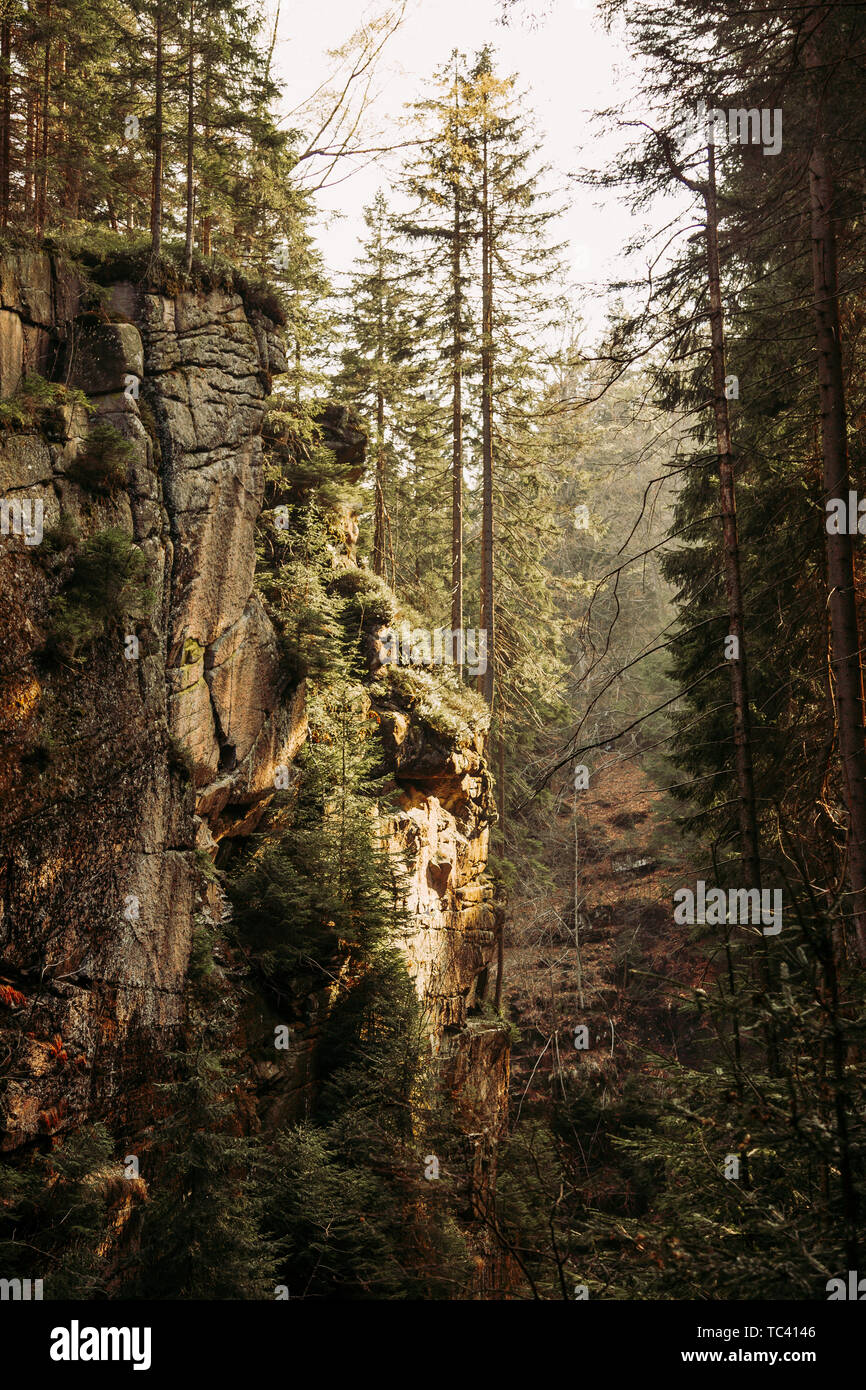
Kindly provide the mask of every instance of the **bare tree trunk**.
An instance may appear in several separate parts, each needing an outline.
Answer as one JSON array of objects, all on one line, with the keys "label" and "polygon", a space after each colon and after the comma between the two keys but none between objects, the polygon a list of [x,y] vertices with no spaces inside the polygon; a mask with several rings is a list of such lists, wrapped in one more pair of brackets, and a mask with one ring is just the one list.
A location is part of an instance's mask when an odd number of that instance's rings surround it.
[{"label": "bare tree trunk", "polygon": [[58,170],[62,172],[62,193],[58,190],[58,198],[65,211],[68,207],[70,150],[67,105],[64,97],[68,74],[67,47],[66,40],[60,39],[58,47],[57,67],[60,75],[60,84],[61,90],[58,95],[57,119],[55,137],[57,152],[54,162]]},{"label": "bare tree trunk", "polygon": [[708,148],[708,180],[705,191],[706,225],[714,410],[719,470],[724,549],[724,570],[728,612],[729,635],[737,639],[737,654],[729,661],[734,723],[735,763],[739,795],[738,806],[742,866],[748,888],[761,888],[761,871],[751,741],[746,650],[744,632],[742,591],[737,531],[735,486],[726,383],[724,328],[721,296],[714,146]]},{"label": "bare tree trunk", "polygon": [[375,489],[373,564],[374,573],[382,577],[386,577],[386,553],[387,549],[385,499],[386,468],[384,438],[384,395],[379,387],[376,400],[377,441]]},{"label": "bare tree trunk", "polygon": [[481,629],[487,633],[487,664],[485,672],[479,677],[479,689],[489,707],[493,707],[495,651],[494,630],[494,555],[492,403],[494,369],[493,358],[492,305],[492,235],[488,159],[488,138],[485,114],[485,127],[482,142],[483,161],[482,172],[482,339],[481,356],[482,378],[482,518],[481,541]]},{"label": "bare tree trunk", "polygon": [[[734,725],[735,764],[738,788],[738,812],[741,862],[746,888],[761,889],[760,845],[755,793],[750,722],[748,675],[743,615],[743,603],[736,514],[736,493],[726,383],[724,324],[721,295],[715,160],[714,146],[708,146],[708,179],[704,191],[710,312],[712,376],[719,471],[724,554],[723,564],[727,599],[729,636],[737,638],[737,651],[729,661]],[[763,1029],[769,1070],[773,1075],[778,1069],[778,1047],[773,1023],[769,1019]],[[764,990],[768,994],[771,986],[771,970],[767,939],[761,935],[759,976]]]},{"label": "bare tree trunk", "polygon": [[[51,44],[50,33],[47,27],[44,48],[42,95],[41,99],[42,117],[35,205],[35,225],[36,235],[41,237],[44,233],[47,212],[48,158],[50,115]],[[51,0],[46,0],[45,13],[46,26],[50,26],[52,11]]]},{"label": "bare tree trunk", "polygon": [[36,109],[36,100],[32,70],[28,68],[28,79],[26,105],[26,127],[24,197],[24,216],[29,216],[33,208],[34,190],[34,164]]},{"label": "bare tree trunk", "polygon": [[8,226],[10,206],[11,157],[11,72],[12,34],[10,21],[5,17],[0,25],[0,221],[4,230]]},{"label": "bare tree trunk", "polygon": [[[855,583],[853,539],[845,530],[825,536],[831,636],[831,665],[835,686],[839,747],[844,777],[843,793],[848,816],[848,870],[857,955],[861,964],[866,966],[866,737],[864,733],[864,692]],[[847,514],[850,480],[839,310],[833,179],[823,119],[823,100],[819,96],[815,126],[816,134],[809,165],[813,290],[821,413],[824,500],[841,499]],[[814,72],[821,67],[813,32],[804,48],[806,66]]]},{"label": "bare tree trunk", "polygon": [[[462,317],[461,254],[461,210],[459,189],[455,181],[452,259],[452,287],[454,302],[454,313],[452,391],[452,585],[451,626],[453,631],[463,633],[463,518],[462,513],[463,447],[462,392]],[[457,647],[460,658],[457,675],[462,677],[462,636]]]},{"label": "bare tree trunk", "polygon": [[496,939],[497,963],[497,973],[494,997],[494,1008],[497,1013],[501,1013],[504,979],[504,932],[506,904],[501,900],[494,903],[494,923]]},{"label": "bare tree trunk", "polygon": [[[463,417],[462,396],[463,374],[463,332],[462,328],[463,306],[462,283],[462,210],[459,159],[455,153],[453,173],[452,283],[453,308],[452,435],[452,588],[451,627],[462,634],[463,624]],[[454,87],[454,142],[456,148],[460,132],[460,103],[459,66],[455,60]],[[458,646],[458,678],[463,679],[463,643],[461,634]]]},{"label": "bare tree trunk", "polygon": [[278,0],[275,13],[270,45],[268,50],[264,74],[264,81],[266,84],[269,79],[273,57],[277,36],[281,10],[281,0]]},{"label": "bare tree trunk", "polygon": [[499,820],[499,833],[503,842],[506,828],[506,780],[505,757],[505,725],[501,694],[500,691],[499,706],[497,748],[497,804]]},{"label": "bare tree trunk", "polygon": [[190,0],[188,36],[187,95],[186,167],[186,211],[184,263],[187,274],[191,273],[194,237],[194,208],[195,102],[194,22],[195,14],[195,0]]},{"label": "bare tree trunk", "polygon": [[[209,40],[210,35],[209,20],[205,10],[205,41],[203,120],[204,149],[209,147],[211,133],[210,120],[212,91],[211,70],[211,56]],[[212,218],[208,212],[200,220],[199,233],[201,256],[211,256],[211,240]],[[200,193],[199,204],[202,201]]]},{"label": "bare tree trunk", "polygon": [[151,256],[158,257],[161,247],[163,158],[164,131],[163,126],[164,74],[163,34],[163,19],[162,0],[159,0],[156,10],[154,146],[151,206]]},{"label": "bare tree trunk", "polygon": [[[714,146],[708,146],[708,179],[704,191],[710,312],[712,375],[719,473],[724,555],[723,564],[727,599],[729,635],[737,639],[737,652],[729,661],[732,699],[741,864],[746,888],[761,889],[761,869],[759,835],[754,782],[742,589],[737,530],[735,482],[726,383],[724,324],[721,295],[715,160]],[[778,1066],[778,1048],[773,1024],[769,1020],[763,1028],[769,1072],[775,1073]],[[768,993],[772,980],[767,939],[761,935],[759,974],[764,991]]]},{"label": "bare tree trunk", "polygon": [[575,786],[573,797],[573,829],[574,847],[573,870],[574,937],[576,956],[576,971],[578,1000],[580,1011],[585,1008],[580,947],[579,926],[580,919],[579,914],[579,848],[578,825],[578,791]]}]

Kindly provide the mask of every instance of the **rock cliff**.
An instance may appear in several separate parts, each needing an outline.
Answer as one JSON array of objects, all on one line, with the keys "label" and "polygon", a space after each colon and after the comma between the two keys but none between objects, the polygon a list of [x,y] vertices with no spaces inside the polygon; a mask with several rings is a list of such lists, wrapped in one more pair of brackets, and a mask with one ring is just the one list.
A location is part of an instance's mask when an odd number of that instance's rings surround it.
[{"label": "rock cliff", "polygon": [[[274,793],[277,770],[291,765],[306,736],[305,687],[287,678],[275,627],[255,589],[256,532],[263,499],[262,421],[272,378],[286,367],[278,325],[240,284],[158,293],[117,276],[98,287],[54,256],[21,253],[0,263],[0,401],[15,402],[33,372],[66,388],[2,431],[0,494],[7,508],[0,544],[0,589],[5,617],[0,638],[0,1052],[4,1062],[2,1147],[9,1150],[97,1117],[131,1131],[150,1116],[154,1082],[183,1022],[185,984],[196,908],[216,900],[200,870],[221,844],[248,836],[262,821]],[[406,854],[413,925],[402,945],[429,1018],[431,1050],[447,1070],[476,1192],[485,1188],[506,1104],[509,1050],[502,1027],[479,1014],[494,940],[491,889],[485,877],[491,799],[479,732],[459,743],[437,734],[408,710],[380,702],[381,725],[401,804],[387,828],[393,848]],[[308,1077],[316,1030],[297,1019],[293,1080],[260,1063],[264,1117],[297,1111]],[[85,649],[56,639],[58,617],[93,610],[93,592],[105,598],[106,619]],[[94,460],[94,440],[114,442],[124,461],[122,478]],[[40,540],[17,522],[40,507]]]}]

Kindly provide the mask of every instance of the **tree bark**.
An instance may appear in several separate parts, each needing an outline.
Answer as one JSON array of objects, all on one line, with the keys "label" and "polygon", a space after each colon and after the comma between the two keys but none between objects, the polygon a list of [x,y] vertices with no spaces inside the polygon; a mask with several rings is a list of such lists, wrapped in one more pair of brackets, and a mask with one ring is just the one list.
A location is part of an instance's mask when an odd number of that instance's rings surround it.
[{"label": "tree bark", "polygon": [[500,691],[498,710],[497,751],[497,805],[499,820],[499,834],[503,845],[506,829],[506,777],[505,754],[505,729],[504,710]]},{"label": "tree bark", "polygon": [[[737,638],[737,655],[728,662],[730,669],[741,863],[746,889],[761,889],[760,845],[754,779],[749,704],[749,692],[736,512],[736,492],[726,382],[724,322],[722,307],[714,146],[708,146],[708,179],[704,191],[709,290],[713,395],[719,471],[724,558],[723,563],[727,601],[729,635]],[[764,992],[769,994],[772,979],[767,938],[761,935],[758,973]],[[771,1018],[763,1026],[769,1072],[775,1074],[778,1067],[778,1046]]]},{"label": "tree bark", "polygon": [[[860,634],[856,600],[853,538],[845,531],[837,535],[826,532],[825,536],[831,636],[831,668],[834,680],[840,756],[843,770],[843,795],[848,815],[848,874],[851,886],[850,902],[858,960],[866,966],[866,736],[864,732],[864,700]],[[813,293],[821,418],[824,500],[841,499],[847,512],[850,482],[846,411],[840,329],[833,176],[823,115],[823,97],[817,97],[814,143],[809,163],[809,182]],[[813,31],[804,47],[805,66],[814,72],[821,67]]]},{"label": "tree bark", "polygon": [[154,141],[151,206],[151,256],[158,257],[161,249],[163,155],[164,134],[163,125],[164,75],[163,33],[163,19],[162,0],[159,0],[156,10],[155,26],[155,86]]},{"label": "tree bark", "polygon": [[[453,631],[463,633],[463,561],[462,542],[463,538],[462,495],[463,466],[462,370],[461,215],[459,187],[455,181],[454,192],[454,211],[452,257],[452,281],[454,308],[452,395],[452,585],[451,626]],[[459,664],[458,677],[462,676],[463,636],[458,641]]]},{"label": "tree bark", "polygon": [[576,785],[573,792],[573,899],[574,921],[574,938],[576,957],[576,978],[579,1010],[585,1009],[580,941],[580,917],[579,912],[580,894],[578,815],[578,790]]},{"label": "tree bark", "polygon": [[704,194],[706,226],[714,411],[719,471],[724,553],[723,561],[728,613],[729,634],[737,639],[738,652],[736,658],[729,661],[734,724],[735,763],[738,788],[738,811],[741,860],[747,888],[760,888],[761,878],[759,839],[754,783],[742,590],[737,529],[735,485],[728,402],[725,392],[726,378],[724,328],[721,294],[714,146],[708,146],[708,179]]},{"label": "tree bark", "polygon": [[386,467],[384,436],[384,395],[380,386],[377,390],[376,406],[377,451],[376,456],[374,526],[373,563],[374,573],[382,578],[386,576],[386,526],[385,503]]},{"label": "tree bark", "polygon": [[[461,634],[458,646],[458,679],[462,679],[463,661],[463,422],[462,396],[463,362],[462,319],[463,312],[462,283],[462,211],[459,167],[455,155],[453,190],[452,269],[453,322],[452,421],[452,586],[451,629]],[[454,139],[457,144],[460,126],[459,75],[455,64],[454,97]]]},{"label": "tree bark", "polygon": [[35,225],[36,235],[40,237],[44,234],[47,213],[48,159],[50,116],[51,49],[50,26],[52,11],[51,0],[46,0],[45,10],[46,32],[44,47],[41,106],[42,112],[39,160],[36,183],[35,212]]},{"label": "tree bark", "polygon": [[494,902],[494,925],[496,941],[497,972],[493,1003],[496,1014],[501,1013],[504,982],[504,935],[506,904],[501,898]]},{"label": "tree bark", "polygon": [[190,0],[188,36],[187,91],[186,171],[186,210],[184,263],[187,274],[191,272],[194,240],[194,191],[195,85],[194,36],[195,0]]},{"label": "tree bark", "polygon": [[479,691],[489,707],[493,707],[495,650],[494,629],[494,546],[492,404],[494,371],[492,317],[492,223],[490,203],[487,116],[485,108],[482,144],[482,342],[481,350],[482,400],[482,519],[481,542],[481,629],[487,633],[487,664],[485,672],[479,677]]},{"label": "tree bark", "polygon": [[[203,109],[204,145],[205,150],[209,147],[211,133],[210,118],[212,92],[210,38],[209,22],[206,9],[205,14],[205,28],[204,87]],[[213,220],[209,212],[200,219],[199,235],[201,255],[205,257],[211,255],[211,232]],[[200,194],[199,203],[202,201]]]},{"label": "tree bark", "polygon": [[4,230],[8,226],[10,207],[11,152],[11,71],[12,35],[11,24],[8,18],[4,18],[0,27],[0,221]]},{"label": "tree bark", "polygon": [[33,71],[28,65],[28,74],[26,108],[26,134],[24,176],[24,217],[30,216],[33,208],[34,194],[34,158],[36,114],[36,103],[37,99],[34,93]]}]

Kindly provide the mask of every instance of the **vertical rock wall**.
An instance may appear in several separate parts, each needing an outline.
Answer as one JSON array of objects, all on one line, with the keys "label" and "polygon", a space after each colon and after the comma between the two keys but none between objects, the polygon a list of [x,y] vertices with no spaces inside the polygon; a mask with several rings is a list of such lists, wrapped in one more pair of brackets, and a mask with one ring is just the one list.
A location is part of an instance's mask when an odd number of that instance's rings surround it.
[{"label": "vertical rock wall", "polygon": [[[0,904],[0,1027],[2,1146],[8,1149],[102,1115],[131,1129],[150,1112],[155,1082],[182,1023],[184,988],[200,876],[195,853],[255,830],[273,794],[275,769],[292,762],[306,734],[303,687],[286,687],[276,632],[254,588],[255,532],[263,496],[261,421],[272,376],[286,368],[277,326],[229,289],[154,295],[125,280],[107,287],[100,313],[84,309],[85,285],[51,256],[21,256],[0,264],[0,399],[12,398],[26,373],[35,371],[85,392],[95,413],[73,402],[0,439],[0,497],[42,503],[45,537],[38,545],[17,534],[0,537]],[[507,1099],[508,1045],[501,1025],[481,1013],[494,939],[491,889],[485,875],[492,804],[480,733],[458,743],[442,738],[407,711],[382,707],[380,719],[402,806],[386,828],[393,848],[406,856],[413,924],[402,945],[429,1019],[430,1050],[441,1066],[464,1147],[467,1218],[488,1189]],[[80,663],[47,659],[53,601],[69,582],[76,551],[50,542],[61,516],[78,527],[77,549],[109,528],[132,541],[145,558],[152,606],[124,632],[107,629]],[[278,1066],[266,1053],[270,1019],[259,1017],[262,1041],[250,1052],[266,1122],[302,1113],[325,996],[298,1001],[293,1052]],[[99,489],[76,480],[88,436],[98,423],[111,424],[130,444],[125,486]]]},{"label": "vertical rock wall", "polygon": [[[180,1023],[197,888],[195,850],[254,827],[273,793],[275,765],[291,762],[304,736],[303,691],[284,689],[275,632],[253,590],[254,530],[262,498],[261,421],[271,373],[285,365],[274,325],[226,290],[158,297],[124,282],[111,287],[103,314],[82,313],[84,285],[51,257],[22,256],[4,263],[0,277],[0,398],[12,398],[25,372],[37,370],[85,391],[96,409],[92,418],[81,405],[65,406],[31,430],[4,433],[0,450],[0,497],[41,503],[46,536],[38,545],[15,533],[0,537],[0,598],[5,616],[0,641],[0,976],[0,1043],[4,1060],[4,1147],[103,1114],[133,1125]],[[81,663],[47,660],[43,650],[52,627],[52,601],[71,576],[74,552],[50,548],[61,512],[78,526],[80,545],[109,529],[131,539],[145,557],[153,606],[127,633],[107,630]],[[124,488],[95,490],[74,480],[87,435],[100,421],[112,425],[131,445]],[[127,659],[129,635],[138,637],[138,655]]]}]

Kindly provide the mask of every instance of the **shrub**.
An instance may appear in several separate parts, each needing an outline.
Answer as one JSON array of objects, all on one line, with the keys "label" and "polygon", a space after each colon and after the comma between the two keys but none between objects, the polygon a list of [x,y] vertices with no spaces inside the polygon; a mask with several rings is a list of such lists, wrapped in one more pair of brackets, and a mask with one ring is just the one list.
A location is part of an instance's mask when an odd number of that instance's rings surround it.
[{"label": "shrub", "polygon": [[91,431],[82,450],[69,470],[69,478],[94,492],[110,493],[126,485],[128,475],[127,463],[134,455],[133,445],[113,426],[103,421]]},{"label": "shrub", "polygon": [[73,515],[68,512],[61,512],[57,525],[45,531],[43,538],[42,551],[51,554],[58,554],[78,544],[80,537],[79,527]]},{"label": "shrub", "polygon": [[[198,982],[207,980],[215,971],[214,952],[215,932],[202,922],[196,925],[193,932],[187,972],[190,979]],[[201,868],[200,854],[204,851],[196,851],[196,858]]]},{"label": "shrub", "polygon": [[154,597],[144,584],[146,568],[144,556],[124,531],[110,527],[92,536],[76,556],[72,573],[63,591],[51,601],[52,620],[47,642],[48,651],[68,661],[80,660],[79,652],[112,627],[116,627],[132,616],[140,614],[151,606]]},{"label": "shrub", "polygon": [[26,375],[11,398],[0,403],[0,428],[12,432],[32,430],[48,424],[52,413],[60,406],[81,405],[88,409],[93,409],[82,391],[49,381],[37,374]]},{"label": "shrub", "polygon": [[340,572],[331,584],[332,591],[347,601],[344,612],[348,624],[359,629],[370,629],[391,623],[395,618],[397,611],[396,599],[384,580],[369,570],[351,568]]},{"label": "shrub", "polygon": [[279,326],[285,326],[288,320],[285,304],[277,288],[263,279],[250,281],[240,276],[236,276],[237,288],[243,299],[245,307],[248,311],[259,310]]},{"label": "shrub", "polygon": [[45,1298],[59,1300],[104,1298],[114,1231],[109,1191],[118,1166],[112,1162],[113,1141],[102,1124],[93,1124],[55,1138],[49,1152],[30,1151],[0,1166],[0,1261],[4,1277],[45,1279]]}]

